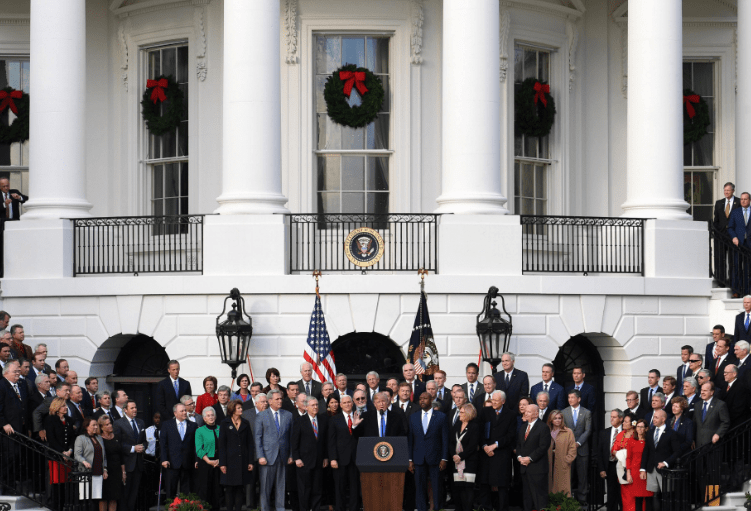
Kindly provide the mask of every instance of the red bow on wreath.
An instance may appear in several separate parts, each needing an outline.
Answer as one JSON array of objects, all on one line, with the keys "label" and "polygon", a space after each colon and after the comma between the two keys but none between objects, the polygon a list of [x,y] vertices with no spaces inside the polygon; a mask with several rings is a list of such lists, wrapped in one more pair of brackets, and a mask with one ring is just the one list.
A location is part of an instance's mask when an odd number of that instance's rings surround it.
[{"label": "red bow on wreath", "polygon": [[0,100],[2,100],[0,103],[0,114],[4,111],[6,107],[9,107],[12,112],[17,115],[18,111],[17,107],[12,99],[22,99],[22,91],[14,90],[9,93],[3,90],[0,93]]},{"label": "red bow on wreath", "polygon": [[684,104],[685,104],[687,113],[690,119],[694,118],[696,114],[695,109],[691,103],[699,103],[700,99],[699,95],[693,94],[695,95],[683,96]]},{"label": "red bow on wreath", "polygon": [[345,81],[343,92],[348,97],[350,97],[351,91],[354,85],[362,97],[368,90],[364,83],[366,76],[365,72],[340,71],[339,76],[340,80]]},{"label": "red bow on wreath", "polygon": [[539,99],[543,104],[543,106],[547,107],[547,100],[544,94],[546,93],[550,94],[550,86],[546,84],[546,85],[541,84],[540,82],[536,82],[533,87],[536,92],[534,98],[534,102],[536,105]]},{"label": "red bow on wreath", "polygon": [[166,78],[163,78],[159,80],[147,80],[147,88],[154,88],[151,95],[151,99],[155,105],[159,99],[162,103],[167,99],[163,89],[168,88],[168,82]]}]

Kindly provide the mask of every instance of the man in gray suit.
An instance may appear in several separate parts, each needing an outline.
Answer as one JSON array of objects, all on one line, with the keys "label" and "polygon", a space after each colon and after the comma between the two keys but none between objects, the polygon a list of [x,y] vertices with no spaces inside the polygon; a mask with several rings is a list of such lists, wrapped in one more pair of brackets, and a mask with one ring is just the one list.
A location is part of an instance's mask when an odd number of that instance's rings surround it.
[{"label": "man in gray suit", "polygon": [[143,421],[137,418],[137,404],[133,401],[128,401],[125,407],[125,416],[114,423],[114,434],[120,442],[126,474],[125,487],[118,504],[118,509],[125,511],[135,511],[138,492],[143,471],[143,459],[145,436],[145,426]]},{"label": "man in gray suit", "polygon": [[[256,398],[254,406],[242,412],[242,418],[246,419],[249,422],[251,430],[251,436],[255,439],[255,426],[257,415],[268,408],[267,396],[263,393],[259,393]],[[251,471],[250,480],[250,484],[247,485],[247,492],[246,501],[248,509],[256,509],[257,496],[256,485],[258,478],[258,470]],[[254,465],[258,466],[257,459],[256,457],[253,461]]]},{"label": "man in gray suit", "polygon": [[578,487],[576,493],[577,500],[584,504],[586,501],[588,490],[588,480],[587,480],[589,457],[589,449],[588,440],[591,433],[592,425],[592,419],[590,411],[580,406],[581,398],[580,392],[572,388],[568,393],[568,399],[569,407],[565,408],[562,413],[566,427],[570,428],[574,433],[575,438],[577,445],[577,455],[573,471],[576,475],[578,483]]},{"label": "man in gray suit", "polygon": [[258,463],[260,467],[261,497],[261,511],[271,511],[269,501],[272,489],[274,489],[276,511],[285,511],[285,466],[292,463],[290,456],[290,436],[292,424],[292,413],[282,409],[282,396],[279,390],[273,389],[268,392],[267,397],[270,408],[257,414],[254,433]]},{"label": "man in gray suit", "polygon": [[721,400],[714,398],[714,393],[715,387],[713,382],[708,381],[701,386],[701,398],[703,402],[698,402],[695,407],[694,416],[694,422],[696,426],[696,447],[698,448],[710,443],[716,443],[720,438],[726,434],[730,426],[729,412],[726,404]]}]

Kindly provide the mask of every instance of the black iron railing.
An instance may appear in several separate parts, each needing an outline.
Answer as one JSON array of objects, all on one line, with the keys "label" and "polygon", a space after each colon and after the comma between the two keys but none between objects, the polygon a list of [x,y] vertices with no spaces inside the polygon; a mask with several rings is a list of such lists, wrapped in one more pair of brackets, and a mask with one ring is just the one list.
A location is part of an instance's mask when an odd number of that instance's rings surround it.
[{"label": "black iron railing", "polygon": [[731,288],[734,294],[741,296],[751,293],[751,250],[734,244],[727,231],[720,231],[709,222],[709,229],[710,277],[715,279],[720,287]]},{"label": "black iron railing", "polygon": [[523,272],[582,273],[627,273],[644,274],[644,219],[553,216],[537,216],[521,215],[523,258]]},{"label": "black iron railing", "polygon": [[718,506],[720,498],[728,493],[741,490],[743,483],[751,477],[751,419],[735,427],[719,439],[717,443],[709,443],[682,456],[675,467],[663,471],[662,511],[691,511],[705,506],[716,500]]},{"label": "black iron railing", "polygon": [[[596,511],[606,505],[606,481],[600,475],[596,456],[592,455],[589,460],[588,473],[588,485],[589,493],[587,499],[587,511]],[[596,451],[597,442],[590,438],[590,452]]]},{"label": "black iron railing", "polygon": [[10,435],[0,432],[0,451],[2,458],[0,465],[0,485],[5,495],[23,496],[40,505],[55,511],[89,511],[91,507],[92,477],[90,471],[78,471],[82,467],[74,460],[24,435],[16,433]]},{"label": "black iron railing", "polygon": [[[148,511],[153,507],[160,505],[164,505],[164,491],[161,496],[159,493],[160,489],[159,485],[160,477],[164,475],[160,473],[162,468],[152,456],[145,456],[143,462],[144,469],[139,486],[138,496],[136,500],[136,511]],[[162,488],[165,487],[163,478],[162,480]]]},{"label": "black iron railing", "polygon": [[170,216],[91,218],[74,219],[74,275],[95,274],[203,272],[203,215],[176,215]]},{"label": "black iron railing", "polygon": [[[416,271],[421,268],[434,272],[438,271],[437,251],[438,247],[438,215],[429,214],[287,214],[289,222],[289,263],[291,272],[298,272],[319,270],[324,271]],[[350,244],[350,252],[357,250],[354,230],[366,228],[376,231],[383,240],[383,247],[376,248],[374,243],[366,250],[383,249],[382,257],[373,266],[359,266],[350,261],[345,252],[345,245]],[[353,234],[348,243],[349,234]]]}]

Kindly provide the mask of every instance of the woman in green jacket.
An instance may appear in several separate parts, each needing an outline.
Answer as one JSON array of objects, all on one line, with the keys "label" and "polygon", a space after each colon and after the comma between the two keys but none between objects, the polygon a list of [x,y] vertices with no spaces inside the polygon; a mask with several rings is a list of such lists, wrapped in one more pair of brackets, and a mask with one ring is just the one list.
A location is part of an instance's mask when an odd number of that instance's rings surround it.
[{"label": "woman in green jacket", "polygon": [[213,407],[207,407],[202,410],[202,415],[205,425],[199,428],[195,434],[196,452],[198,460],[198,494],[201,499],[211,505],[212,510],[219,511],[220,499],[220,492],[219,479],[220,475],[218,453],[218,444],[219,426],[216,422],[216,413]]}]

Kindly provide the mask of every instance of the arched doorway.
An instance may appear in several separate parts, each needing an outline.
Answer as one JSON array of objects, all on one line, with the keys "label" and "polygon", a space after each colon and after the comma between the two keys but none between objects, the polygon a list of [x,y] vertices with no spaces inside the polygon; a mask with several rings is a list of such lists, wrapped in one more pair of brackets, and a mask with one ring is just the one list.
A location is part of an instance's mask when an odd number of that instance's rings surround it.
[{"label": "arched doorway", "polygon": [[384,384],[388,378],[394,377],[402,379],[402,367],[406,361],[404,354],[398,345],[391,338],[375,332],[364,333],[354,332],[340,337],[331,345],[336,361],[337,372],[348,375],[348,386],[352,389],[358,382],[364,382],[367,372],[372,371],[378,372]]},{"label": "arched doorway", "polygon": [[[576,367],[582,367],[585,374],[585,382],[591,385],[595,388],[596,403],[597,411],[602,412],[604,408],[604,380],[605,374],[603,360],[597,348],[587,336],[581,334],[570,338],[559,350],[553,362],[555,369],[555,381],[565,388],[573,386],[572,370]],[[593,413],[593,429],[598,432],[604,425],[603,413]]]}]

